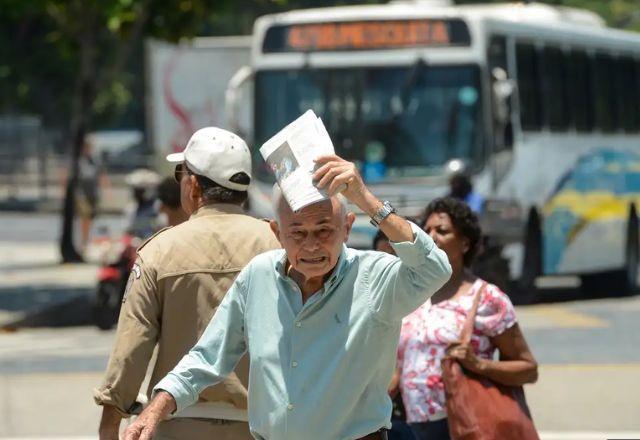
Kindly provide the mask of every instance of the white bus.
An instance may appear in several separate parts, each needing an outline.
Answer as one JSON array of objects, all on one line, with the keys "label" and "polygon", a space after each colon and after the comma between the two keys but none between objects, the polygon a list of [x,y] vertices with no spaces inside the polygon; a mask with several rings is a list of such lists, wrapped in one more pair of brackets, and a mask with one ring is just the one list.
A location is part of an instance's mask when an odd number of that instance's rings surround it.
[{"label": "white bus", "polygon": [[[227,95],[234,101],[243,82],[252,85],[253,125],[250,138],[256,147],[310,107],[323,119],[339,155],[359,164],[362,174],[380,198],[387,199],[405,215],[418,216],[432,198],[446,193],[451,164],[466,163],[476,189],[486,200],[481,220],[494,254],[513,280],[519,280],[529,294],[539,276],[571,275],[593,284],[606,274],[611,293],[631,292],[636,286],[638,259],[638,223],[635,205],[640,199],[640,35],[607,28],[601,18],[587,11],[536,4],[455,5],[433,1],[396,1],[389,4],[301,10],[261,17],[255,23],[250,67],[237,74]],[[257,155],[251,206],[256,213],[269,216],[269,195],[273,178]],[[363,218],[354,231],[354,245],[369,246],[372,232]]]}]

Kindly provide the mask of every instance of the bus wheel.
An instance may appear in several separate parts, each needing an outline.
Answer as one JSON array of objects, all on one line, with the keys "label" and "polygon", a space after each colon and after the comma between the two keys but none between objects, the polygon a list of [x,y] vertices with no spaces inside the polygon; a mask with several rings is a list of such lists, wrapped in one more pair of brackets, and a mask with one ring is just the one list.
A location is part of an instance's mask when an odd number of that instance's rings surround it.
[{"label": "bus wheel", "polygon": [[473,272],[482,279],[497,286],[505,292],[511,292],[512,288],[510,281],[510,272],[508,260],[502,256],[502,246],[489,244],[491,240],[486,238],[483,250],[476,258],[472,267]]},{"label": "bus wheel", "polygon": [[521,277],[517,285],[516,302],[521,304],[532,303],[537,299],[538,293],[535,282],[537,277],[542,274],[542,245],[541,222],[540,217],[536,208],[532,207],[529,211],[524,236],[524,255],[521,273]]},{"label": "bus wheel", "polygon": [[582,290],[589,295],[602,296],[611,296],[630,295],[634,294],[637,290],[638,264],[640,263],[639,224],[637,211],[633,203],[629,210],[626,232],[625,263],[623,267],[619,270],[609,271],[603,273],[582,275]]},{"label": "bus wheel", "polygon": [[640,261],[639,224],[637,212],[635,204],[630,204],[629,215],[627,226],[625,258],[625,267],[620,275],[620,286],[624,294],[630,295],[635,293],[637,289],[638,265]]}]

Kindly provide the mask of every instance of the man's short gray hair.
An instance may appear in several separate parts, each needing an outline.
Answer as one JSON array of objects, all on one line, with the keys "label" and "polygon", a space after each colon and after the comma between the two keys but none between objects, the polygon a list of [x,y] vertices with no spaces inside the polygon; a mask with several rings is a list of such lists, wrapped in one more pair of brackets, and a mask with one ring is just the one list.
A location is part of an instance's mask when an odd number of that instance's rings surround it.
[{"label": "man's short gray hair", "polygon": [[[284,197],[281,189],[278,183],[273,185],[272,194],[272,207],[274,215],[274,219],[279,223],[279,210],[281,201],[283,201]],[[341,213],[344,217],[348,212],[348,202],[346,198],[340,193],[332,197],[337,198],[340,203]]]}]

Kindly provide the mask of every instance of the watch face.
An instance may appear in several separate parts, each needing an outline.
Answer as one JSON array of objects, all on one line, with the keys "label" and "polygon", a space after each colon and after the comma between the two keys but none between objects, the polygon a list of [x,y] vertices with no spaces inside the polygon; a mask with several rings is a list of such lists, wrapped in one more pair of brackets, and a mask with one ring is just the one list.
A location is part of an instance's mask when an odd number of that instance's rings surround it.
[{"label": "watch face", "polygon": [[397,211],[395,209],[391,204],[391,203],[387,201],[384,202],[384,207],[386,211],[388,211],[389,214]]},{"label": "watch face", "polygon": [[377,227],[381,221],[382,221],[388,216],[392,213],[396,212],[395,208],[387,201],[384,201],[382,207],[378,211],[372,218],[371,223]]}]

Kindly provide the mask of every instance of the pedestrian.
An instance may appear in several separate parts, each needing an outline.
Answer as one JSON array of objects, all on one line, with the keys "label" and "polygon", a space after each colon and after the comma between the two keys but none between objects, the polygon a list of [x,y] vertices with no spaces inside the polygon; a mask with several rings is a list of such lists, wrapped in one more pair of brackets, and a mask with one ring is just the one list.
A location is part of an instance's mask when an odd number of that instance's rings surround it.
[{"label": "pedestrian", "polygon": [[171,226],[175,226],[187,220],[188,216],[182,208],[180,200],[180,186],[174,177],[167,177],[160,182],[157,189],[158,205],[157,210],[163,218],[159,223]]},{"label": "pedestrian", "polygon": [[76,204],[78,215],[80,221],[81,243],[81,252],[85,253],[89,243],[92,224],[97,214],[101,196],[103,191],[111,187],[111,183],[107,173],[101,161],[93,155],[92,144],[90,138],[85,139],[78,162],[78,184],[76,196]]},{"label": "pedestrian", "polygon": [[159,229],[157,222],[158,218],[156,207],[157,188],[159,184],[160,176],[152,170],[141,168],[128,174],[125,179],[126,184],[131,188],[132,203],[127,206],[124,211],[125,223],[125,230],[130,234],[141,239],[145,239],[149,237]]},{"label": "pedestrian", "polygon": [[[398,355],[400,374],[400,387],[407,414],[407,419],[419,440],[449,440],[444,386],[442,379],[441,361],[446,355],[458,360],[464,369],[506,385],[516,386],[534,382],[537,378],[537,364],[517,323],[514,308],[506,294],[497,287],[487,283],[473,274],[469,268],[479,246],[481,234],[478,218],[466,203],[454,198],[447,197],[435,199],[426,207],[424,229],[448,256],[453,272],[450,280],[426,302],[403,320]],[[481,295],[471,342],[464,346],[459,343],[460,333],[467,314],[471,308],[476,294]],[[499,360],[493,360],[496,349],[499,353]]]},{"label": "pedestrian", "polygon": [[[242,205],[246,201],[251,172],[251,156],[245,142],[233,133],[214,127],[206,127],[194,133],[183,152],[170,155],[166,158],[176,164],[175,177],[180,183],[181,205],[190,216],[188,221],[161,231],[145,242],[138,250],[138,257],[131,273],[123,301],[115,341],[103,383],[94,393],[95,403],[104,406],[99,431],[101,440],[117,439],[121,418],[129,416],[136,406],[136,399],[154,348],[157,344],[157,356],[149,383],[149,391],[174,367],[196,342],[220,305],[226,292],[240,271],[255,255],[280,246],[267,223],[244,214]],[[206,419],[196,418],[171,419],[160,424],[156,439],[227,439],[239,440],[251,438],[246,420],[248,359],[238,357],[235,372],[217,386],[201,390],[194,398],[206,402]]]},{"label": "pedestrian", "polygon": [[[201,339],[177,367],[155,386],[155,399],[125,433],[126,440],[150,439],[158,423],[173,411],[181,411],[196,400],[201,389],[225,377],[246,350],[251,358],[249,423],[254,438],[284,440],[315,439],[387,439],[386,429],[390,427],[391,400],[387,394],[387,385],[394,369],[401,319],[445,283],[451,272],[445,255],[421,229],[398,216],[388,202],[382,203],[368,190],[354,164],[333,155],[316,159],[319,167],[314,175],[318,187],[326,189],[333,197],[293,212],[275,186],[274,193],[277,217],[270,225],[285,249],[268,252],[254,259],[237,278]],[[354,250],[344,246],[355,218],[335,192],[344,185],[343,195],[371,218],[392,241],[397,257],[379,252]]]},{"label": "pedestrian", "polygon": [[473,184],[465,168],[462,169],[451,174],[449,178],[449,187],[450,191],[448,196],[461,200],[468,204],[471,209],[478,215],[482,214],[485,202],[484,197],[478,193],[474,191]]}]

